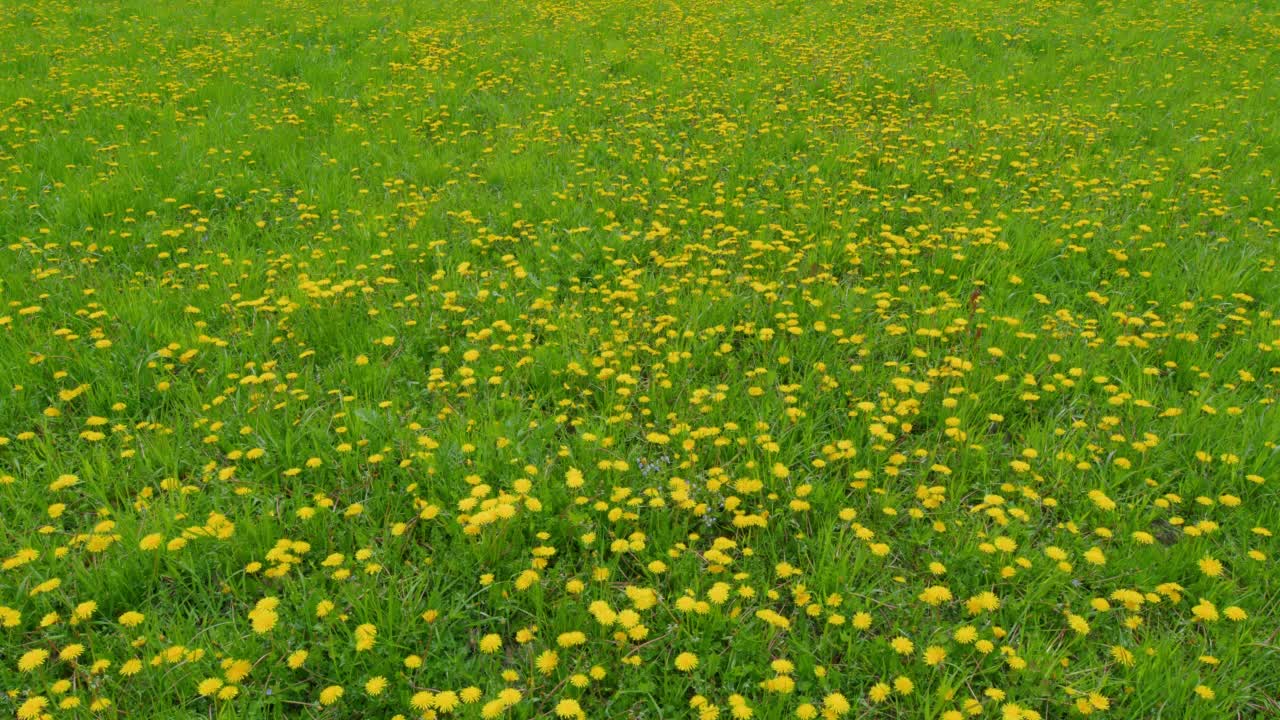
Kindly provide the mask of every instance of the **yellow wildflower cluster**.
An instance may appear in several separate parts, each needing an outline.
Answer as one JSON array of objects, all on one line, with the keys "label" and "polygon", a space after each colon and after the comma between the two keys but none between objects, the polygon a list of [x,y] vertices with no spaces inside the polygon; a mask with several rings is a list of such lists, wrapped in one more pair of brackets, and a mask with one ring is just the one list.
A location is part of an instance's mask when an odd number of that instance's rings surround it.
[{"label": "yellow wildflower cluster", "polygon": [[69,717],[720,718],[1257,717],[1275,715],[1280,659],[1276,648],[1280,353],[1278,13],[1267,3],[1062,1],[535,0],[500,3],[278,0],[166,4],[4,0],[0,35],[0,716],[28,720]]}]

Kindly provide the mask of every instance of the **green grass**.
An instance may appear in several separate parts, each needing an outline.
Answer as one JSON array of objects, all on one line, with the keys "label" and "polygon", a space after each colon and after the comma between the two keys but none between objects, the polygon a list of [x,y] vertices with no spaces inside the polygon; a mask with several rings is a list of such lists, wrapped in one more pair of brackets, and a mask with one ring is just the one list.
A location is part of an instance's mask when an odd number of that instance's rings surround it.
[{"label": "green grass", "polygon": [[1278,532],[1280,341],[1277,205],[1280,201],[1280,3],[1264,2],[763,2],[312,2],[0,2],[0,689],[0,717],[101,717],[924,718],[1260,718],[1280,715]]}]

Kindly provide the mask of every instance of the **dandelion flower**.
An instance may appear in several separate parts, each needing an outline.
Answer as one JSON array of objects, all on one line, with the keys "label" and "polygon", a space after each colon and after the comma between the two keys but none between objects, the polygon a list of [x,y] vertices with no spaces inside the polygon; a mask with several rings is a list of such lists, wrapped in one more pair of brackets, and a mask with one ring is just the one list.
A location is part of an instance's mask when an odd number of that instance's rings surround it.
[{"label": "dandelion flower", "polygon": [[557,704],[555,708],[555,714],[561,718],[577,718],[582,717],[583,713],[578,702],[572,699],[562,699]]},{"label": "dandelion flower", "polygon": [[699,662],[699,658],[694,653],[688,652],[682,652],[675,658],[674,665],[676,669],[682,672],[690,672],[698,666]]},{"label": "dandelion flower", "polygon": [[497,634],[487,634],[480,639],[479,644],[479,648],[482,653],[491,654],[498,652],[502,646],[502,638]]},{"label": "dandelion flower", "polygon": [[331,685],[326,687],[320,692],[319,701],[323,706],[331,706],[338,702],[344,693],[343,687],[336,685]]},{"label": "dandelion flower", "polygon": [[23,654],[19,659],[17,665],[17,669],[22,672],[29,672],[43,665],[49,656],[49,651],[42,649],[34,649]]}]

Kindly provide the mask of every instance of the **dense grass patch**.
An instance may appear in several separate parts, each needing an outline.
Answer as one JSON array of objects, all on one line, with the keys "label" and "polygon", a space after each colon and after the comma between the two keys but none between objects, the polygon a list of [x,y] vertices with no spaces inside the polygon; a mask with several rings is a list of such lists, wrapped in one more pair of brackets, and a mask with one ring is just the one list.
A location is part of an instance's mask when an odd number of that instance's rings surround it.
[{"label": "dense grass patch", "polygon": [[1280,201],[1280,7],[1274,2],[627,1],[438,2],[231,0],[173,3],[0,0],[0,685],[0,716],[45,717],[873,718],[1273,717],[1280,713],[1277,568],[1280,341],[1277,205]]}]

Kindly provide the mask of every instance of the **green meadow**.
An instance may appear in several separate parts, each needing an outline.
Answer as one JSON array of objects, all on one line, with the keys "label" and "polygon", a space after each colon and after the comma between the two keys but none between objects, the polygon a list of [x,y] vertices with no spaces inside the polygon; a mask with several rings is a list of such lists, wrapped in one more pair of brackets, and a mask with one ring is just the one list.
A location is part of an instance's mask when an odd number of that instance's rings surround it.
[{"label": "green meadow", "polygon": [[618,0],[263,0],[0,0],[0,718],[781,719],[1280,718],[1280,410],[1280,2],[1264,1]]}]

